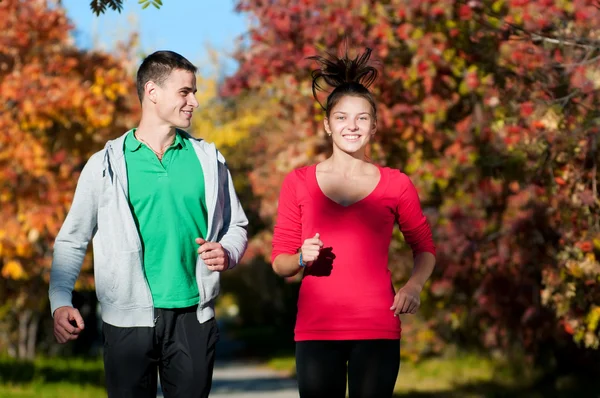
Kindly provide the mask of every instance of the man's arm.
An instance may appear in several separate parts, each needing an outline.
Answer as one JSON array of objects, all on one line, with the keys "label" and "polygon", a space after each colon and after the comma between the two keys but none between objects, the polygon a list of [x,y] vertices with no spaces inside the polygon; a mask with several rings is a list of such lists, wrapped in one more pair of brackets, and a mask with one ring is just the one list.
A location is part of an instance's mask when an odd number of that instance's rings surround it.
[{"label": "man's arm", "polygon": [[[49,296],[52,315],[55,317],[54,333],[58,341],[62,343],[76,338],[77,334],[83,329],[83,321],[78,311],[72,308],[72,292],[86,253],[89,242],[97,227],[98,192],[100,192],[102,158],[100,153],[93,155],[83,169],[79,178],[71,207],[65,220],[55,240],[53,259],[50,276]],[[77,326],[71,325],[73,321]]]}]

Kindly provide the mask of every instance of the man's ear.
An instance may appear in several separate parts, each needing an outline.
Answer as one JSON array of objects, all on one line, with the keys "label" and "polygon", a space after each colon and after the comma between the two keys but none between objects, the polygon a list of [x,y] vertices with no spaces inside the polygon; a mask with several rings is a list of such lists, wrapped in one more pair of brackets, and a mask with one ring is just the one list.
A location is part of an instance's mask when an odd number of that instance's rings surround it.
[{"label": "man's ear", "polygon": [[145,97],[148,98],[151,102],[156,103],[157,98],[157,86],[153,81],[149,81],[145,84],[144,89],[145,93]]}]

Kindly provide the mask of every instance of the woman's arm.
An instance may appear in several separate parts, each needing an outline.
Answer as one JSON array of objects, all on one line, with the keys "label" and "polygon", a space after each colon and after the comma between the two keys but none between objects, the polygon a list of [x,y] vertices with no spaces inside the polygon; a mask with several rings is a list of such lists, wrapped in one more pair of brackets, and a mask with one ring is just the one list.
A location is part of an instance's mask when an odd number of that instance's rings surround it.
[{"label": "woman's arm", "polygon": [[296,275],[303,267],[299,266],[299,261],[300,253],[294,254],[287,254],[283,253],[278,255],[272,263],[273,271],[280,276],[285,277],[290,277]]},{"label": "woman's arm", "polygon": [[406,241],[414,253],[414,264],[411,276],[408,281],[397,293],[391,309],[395,315],[406,313],[415,314],[420,305],[420,294],[425,284],[432,274],[436,261],[434,244],[430,227],[422,211],[419,198],[416,189],[408,177],[404,174],[400,174],[400,183],[403,188],[400,196],[397,211],[397,221]]},{"label": "woman's arm", "polygon": [[[318,232],[314,237],[305,240],[299,252],[295,254],[287,254],[283,253],[278,255],[273,262],[273,268],[276,273],[281,276],[286,277],[294,276],[302,269],[307,266],[310,266],[319,256],[320,250],[323,246],[323,243],[320,239]],[[302,264],[300,261],[300,257],[302,254]]]}]

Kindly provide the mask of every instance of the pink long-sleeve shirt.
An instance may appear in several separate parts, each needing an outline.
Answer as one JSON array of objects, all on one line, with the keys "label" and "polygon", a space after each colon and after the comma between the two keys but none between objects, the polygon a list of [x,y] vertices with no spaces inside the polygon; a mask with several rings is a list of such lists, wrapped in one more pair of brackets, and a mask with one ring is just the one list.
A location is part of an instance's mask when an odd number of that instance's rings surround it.
[{"label": "pink long-sleeve shirt", "polygon": [[401,334],[400,320],[390,310],[395,294],[388,265],[388,252],[394,226],[397,222],[414,255],[424,252],[435,253],[430,227],[422,211],[416,189],[408,177],[396,169],[380,168],[380,180],[372,192],[364,198],[348,206],[342,206],[326,196],[320,188],[316,178],[316,165],[295,169],[286,176],[281,189],[273,240],[272,261],[280,254],[296,254],[304,241],[318,233],[324,244],[318,259],[310,266],[305,269],[300,289],[295,334],[295,341],[325,340],[399,339]]}]

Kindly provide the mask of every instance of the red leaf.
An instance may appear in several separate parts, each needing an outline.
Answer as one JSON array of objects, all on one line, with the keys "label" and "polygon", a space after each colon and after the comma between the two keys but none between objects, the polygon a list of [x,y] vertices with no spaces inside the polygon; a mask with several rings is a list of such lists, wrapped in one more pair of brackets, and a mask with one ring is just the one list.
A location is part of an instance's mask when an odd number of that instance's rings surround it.
[{"label": "red leaf", "polygon": [[541,121],[540,120],[536,120],[531,123],[531,126],[538,129],[541,129],[545,128],[545,124]]},{"label": "red leaf", "polygon": [[566,185],[566,181],[563,178],[559,177],[555,177],[555,182],[559,185],[563,186]]},{"label": "red leaf", "polygon": [[479,80],[476,72],[472,71],[468,72],[465,80],[467,85],[469,89],[474,90],[479,86]]},{"label": "red leaf", "polygon": [[578,242],[576,243],[576,247],[580,248],[583,252],[590,252],[593,250],[593,246],[592,242],[588,241],[584,241],[582,242]]},{"label": "red leaf", "polygon": [[463,20],[471,20],[473,16],[473,14],[472,10],[468,5],[464,4],[462,4],[459,8],[458,14],[460,19]]},{"label": "red leaf", "polygon": [[445,14],[445,10],[439,6],[433,6],[433,8],[431,10],[431,14],[435,16],[442,16]]},{"label": "red leaf", "polygon": [[403,23],[405,24],[401,24],[396,30],[396,33],[400,39],[405,40],[406,40],[410,37],[410,33],[412,30],[412,26],[411,24]]},{"label": "red leaf", "polygon": [[564,329],[568,334],[572,335],[576,332],[575,331],[571,325],[567,322],[565,322],[564,325]]},{"label": "red leaf", "polygon": [[522,103],[520,107],[520,111],[521,117],[525,117],[524,118],[528,117],[532,114],[534,110],[534,106],[532,102],[524,102],[526,103]]}]

